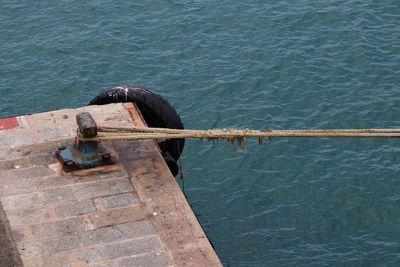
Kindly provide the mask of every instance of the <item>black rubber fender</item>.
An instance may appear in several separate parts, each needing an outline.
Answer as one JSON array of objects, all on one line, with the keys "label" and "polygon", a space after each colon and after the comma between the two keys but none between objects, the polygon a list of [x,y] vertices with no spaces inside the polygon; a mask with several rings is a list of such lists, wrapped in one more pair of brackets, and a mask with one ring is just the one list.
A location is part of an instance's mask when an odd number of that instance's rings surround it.
[{"label": "black rubber fender", "polygon": [[[148,89],[134,85],[121,85],[107,90],[101,93],[90,101],[88,105],[101,105],[113,103],[127,102],[131,102],[136,104],[148,126],[151,127],[161,128],[184,129],[184,127],[180,117],[174,108],[170,104],[170,103],[161,96]],[[184,149],[185,139],[170,139],[159,143],[162,154],[173,175],[176,176],[179,171],[178,165],[176,163]]]}]

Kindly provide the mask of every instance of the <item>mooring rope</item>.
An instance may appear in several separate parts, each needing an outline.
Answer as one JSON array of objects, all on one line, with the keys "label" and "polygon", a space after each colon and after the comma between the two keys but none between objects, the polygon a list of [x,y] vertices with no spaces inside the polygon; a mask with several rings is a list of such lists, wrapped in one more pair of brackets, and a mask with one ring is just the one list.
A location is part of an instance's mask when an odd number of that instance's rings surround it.
[{"label": "mooring rope", "polygon": [[242,129],[221,129],[199,130],[178,129],[158,128],[130,127],[120,127],[100,126],[98,129],[98,135],[93,138],[85,138],[78,132],[78,139],[84,141],[130,140],[154,139],[161,140],[185,138],[196,138],[214,140],[222,138],[227,139],[229,143],[237,143],[240,148],[244,143],[244,138],[253,137],[257,137],[260,143],[264,143],[264,138],[287,137],[308,137],[312,138],[319,137],[338,137],[361,138],[389,138],[400,137],[400,129],[328,129],[278,130],[266,129],[262,130]]}]

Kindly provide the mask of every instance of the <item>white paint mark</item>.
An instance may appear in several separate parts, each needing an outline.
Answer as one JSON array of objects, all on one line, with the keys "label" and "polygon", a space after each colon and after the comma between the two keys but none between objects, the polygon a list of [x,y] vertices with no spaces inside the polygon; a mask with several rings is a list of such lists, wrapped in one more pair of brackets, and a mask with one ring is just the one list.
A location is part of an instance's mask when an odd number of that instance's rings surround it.
[{"label": "white paint mark", "polygon": [[124,89],[125,95],[125,102],[127,102],[128,96],[128,88],[126,88]]},{"label": "white paint mark", "polygon": [[25,116],[19,116],[18,118],[17,116],[20,126],[22,127],[20,128],[25,128],[29,125],[28,124],[26,120]]}]

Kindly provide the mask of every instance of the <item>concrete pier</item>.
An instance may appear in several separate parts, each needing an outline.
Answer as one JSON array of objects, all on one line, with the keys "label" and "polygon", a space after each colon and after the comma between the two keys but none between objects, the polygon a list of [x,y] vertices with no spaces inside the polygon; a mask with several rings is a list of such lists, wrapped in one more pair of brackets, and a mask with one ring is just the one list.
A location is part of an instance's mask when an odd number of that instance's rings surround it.
[{"label": "concrete pier", "polygon": [[219,260],[170,171],[162,158],[157,145],[153,140],[139,141],[121,141],[111,143],[117,159],[115,164],[67,173],[63,171],[54,154],[57,148],[73,138],[77,127],[75,120],[76,113],[86,111],[91,113],[98,125],[129,126],[144,126],[143,120],[134,105],[130,103],[60,110],[0,120],[0,266],[7,266],[217,266],[222,266]]}]

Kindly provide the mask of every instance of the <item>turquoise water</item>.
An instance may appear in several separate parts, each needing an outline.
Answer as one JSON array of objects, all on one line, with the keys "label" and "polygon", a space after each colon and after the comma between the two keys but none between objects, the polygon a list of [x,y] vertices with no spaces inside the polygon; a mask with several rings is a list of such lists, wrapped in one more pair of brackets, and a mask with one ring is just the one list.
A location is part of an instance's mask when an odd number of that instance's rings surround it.
[{"label": "turquoise water", "polygon": [[[83,106],[103,89],[123,83],[141,84],[160,93],[180,112],[186,128],[235,127],[264,128],[377,128],[400,127],[400,3],[396,1],[204,1],[81,1],[18,1],[2,0],[0,16],[0,116],[4,117],[61,108]],[[400,266],[400,146],[398,139],[275,139],[260,146],[255,140],[248,140],[245,151],[237,151],[222,141],[215,143],[188,140],[182,157],[186,179],[185,186],[187,197],[225,266]]]}]

